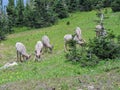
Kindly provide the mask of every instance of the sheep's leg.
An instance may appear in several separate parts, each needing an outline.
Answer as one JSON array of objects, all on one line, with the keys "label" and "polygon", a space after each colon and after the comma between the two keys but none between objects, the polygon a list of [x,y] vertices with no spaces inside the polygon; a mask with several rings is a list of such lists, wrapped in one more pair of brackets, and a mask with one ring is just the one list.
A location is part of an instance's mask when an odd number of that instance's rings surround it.
[{"label": "sheep's leg", "polygon": [[96,37],[98,37],[98,32],[96,32]]},{"label": "sheep's leg", "polygon": [[19,53],[20,55],[20,62],[21,60],[21,53]]},{"label": "sheep's leg", "polygon": [[46,52],[49,53],[50,53],[50,47],[46,47]]},{"label": "sheep's leg", "polygon": [[51,54],[52,52],[52,46],[51,44],[48,48],[50,52]]},{"label": "sheep's leg", "polygon": [[44,50],[44,52],[47,52],[47,47],[45,45]]},{"label": "sheep's leg", "polygon": [[20,61],[22,62],[21,56],[22,56],[20,52]]},{"label": "sheep's leg", "polygon": [[36,62],[37,56],[36,55],[37,53],[35,49],[35,55],[34,59]]},{"label": "sheep's leg", "polygon": [[19,58],[18,55],[18,50],[17,53],[17,61],[19,61],[18,58]]},{"label": "sheep's leg", "polygon": [[64,51],[67,52],[67,44],[65,42],[64,47]]},{"label": "sheep's leg", "polygon": [[49,47],[48,46],[50,53],[52,53],[52,49],[53,48]]},{"label": "sheep's leg", "polygon": [[25,60],[25,56],[23,55],[22,54],[23,62]]}]

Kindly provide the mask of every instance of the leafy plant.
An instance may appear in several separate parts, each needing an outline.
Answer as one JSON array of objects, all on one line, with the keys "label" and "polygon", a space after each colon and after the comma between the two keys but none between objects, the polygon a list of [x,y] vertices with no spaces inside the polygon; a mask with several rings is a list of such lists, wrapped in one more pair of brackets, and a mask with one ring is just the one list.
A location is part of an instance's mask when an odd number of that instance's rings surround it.
[{"label": "leafy plant", "polygon": [[89,51],[88,50],[87,54],[83,55],[80,61],[80,63],[82,67],[89,66],[94,66],[98,64],[100,60],[98,58],[95,54],[93,54]]},{"label": "leafy plant", "polygon": [[72,40],[70,40],[68,44],[69,48],[70,48],[68,53],[66,54],[66,58],[71,61],[79,61],[79,60],[81,56],[78,49],[77,49],[76,45],[76,41]]},{"label": "leafy plant", "polygon": [[88,66],[92,66],[96,65],[99,61],[99,60],[96,55],[91,53],[92,52],[86,49],[88,47],[86,46],[85,46],[77,48],[76,46],[76,42],[73,40],[72,39],[69,43],[69,47],[70,47],[69,51],[66,55],[66,58],[71,61],[79,62],[82,67]]},{"label": "leafy plant", "polygon": [[114,59],[119,57],[120,56],[119,53],[120,55],[119,51],[120,53],[119,47],[120,49],[120,44],[119,46],[118,42],[115,42],[115,34],[114,36],[113,32],[109,32],[107,36],[103,37],[104,36],[96,37],[92,40],[89,40],[89,46],[88,44],[90,51],[91,49],[91,52],[101,59]]},{"label": "leafy plant", "polygon": [[115,40],[116,36],[114,35],[113,31],[109,31],[107,35],[106,36],[102,36],[96,37],[92,39],[90,39],[88,44],[86,44],[88,45],[81,48],[77,48],[76,46],[76,42],[73,40],[72,39],[69,43],[69,47],[70,47],[69,51],[66,55],[66,58],[71,61],[79,61],[81,65],[81,66],[85,67],[86,66],[94,66],[99,63],[99,62],[102,58],[104,60],[120,58],[120,36],[117,37],[117,43]]}]

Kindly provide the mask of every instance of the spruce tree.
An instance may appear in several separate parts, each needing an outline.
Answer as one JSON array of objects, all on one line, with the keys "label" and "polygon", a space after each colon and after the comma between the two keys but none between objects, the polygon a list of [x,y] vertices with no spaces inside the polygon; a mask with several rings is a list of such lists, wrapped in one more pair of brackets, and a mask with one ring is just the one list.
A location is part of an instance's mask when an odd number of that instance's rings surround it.
[{"label": "spruce tree", "polygon": [[120,0],[113,0],[111,4],[112,11],[115,12],[119,12],[120,10]]},{"label": "spruce tree", "polygon": [[0,41],[4,39],[5,37],[5,31],[3,29],[3,17],[1,13],[0,15]]},{"label": "spruce tree", "polygon": [[35,27],[33,26],[34,22],[34,19],[35,17],[33,13],[34,13],[34,8],[32,7],[31,9],[31,5],[28,3],[27,2],[25,9],[23,13],[24,13],[24,25],[28,27]]},{"label": "spruce tree", "polygon": [[9,0],[8,6],[7,7],[7,11],[8,19],[10,23],[8,23],[12,26],[15,26],[16,22],[16,19],[17,15],[15,10],[14,1],[15,0]]},{"label": "spruce tree", "polygon": [[[88,11],[92,10],[92,4],[95,4],[91,2],[93,1],[91,0],[78,0],[79,5],[78,6],[81,11]],[[92,0],[95,2],[97,1]]]},{"label": "spruce tree", "polygon": [[35,19],[34,26],[38,28],[41,27],[49,26],[53,24],[54,24],[57,19],[56,18],[55,12],[53,10],[53,8],[52,8],[50,3],[52,3],[52,0],[51,2],[48,0],[35,0],[35,6],[34,13]]},{"label": "spruce tree", "polygon": [[55,11],[60,19],[65,18],[69,16],[67,8],[67,6],[64,2],[63,0],[58,0],[54,8]]},{"label": "spruce tree", "polygon": [[76,0],[67,0],[69,1],[68,4],[69,2],[68,6],[69,12],[76,12],[74,11],[78,10],[78,1]]},{"label": "spruce tree", "polygon": [[16,7],[17,19],[16,25],[19,26],[23,26],[25,21],[24,20],[24,5],[23,0],[18,0],[17,3]]}]

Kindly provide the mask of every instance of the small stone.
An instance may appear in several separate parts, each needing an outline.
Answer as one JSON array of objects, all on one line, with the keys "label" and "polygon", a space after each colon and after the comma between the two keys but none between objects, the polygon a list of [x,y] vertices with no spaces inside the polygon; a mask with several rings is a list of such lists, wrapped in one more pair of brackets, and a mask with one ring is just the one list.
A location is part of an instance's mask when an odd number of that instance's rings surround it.
[{"label": "small stone", "polygon": [[94,86],[88,86],[88,90],[94,90]]}]

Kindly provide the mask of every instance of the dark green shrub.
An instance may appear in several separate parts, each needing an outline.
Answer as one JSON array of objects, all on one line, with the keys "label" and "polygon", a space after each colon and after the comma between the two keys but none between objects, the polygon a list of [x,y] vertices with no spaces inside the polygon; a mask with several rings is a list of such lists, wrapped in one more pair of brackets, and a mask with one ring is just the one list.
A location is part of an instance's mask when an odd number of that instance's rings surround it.
[{"label": "dark green shrub", "polygon": [[80,3],[79,8],[80,6],[80,11],[91,11],[92,9],[92,2],[89,0],[80,0],[79,3]]},{"label": "dark green shrub", "polygon": [[105,0],[101,1],[103,2],[103,7],[110,7],[111,3],[112,0]]},{"label": "dark green shrub", "polygon": [[95,54],[92,54],[92,53],[88,51],[87,54],[82,55],[81,60],[80,58],[80,63],[82,67],[89,66],[94,66],[98,64],[100,60],[98,58]]},{"label": "dark green shrub", "polygon": [[68,0],[67,3],[68,7],[68,11],[71,12],[69,13],[77,11],[78,6],[77,3],[79,1],[75,0]]},{"label": "dark green shrub", "polygon": [[76,42],[73,40],[72,39],[69,43],[69,48],[70,48],[68,53],[66,53],[66,58],[70,61],[79,62],[82,67],[89,66],[96,66],[94,65],[98,64],[99,60],[96,55],[92,54],[91,51],[87,50],[86,51],[86,46],[84,46],[77,48],[76,46]]},{"label": "dark green shrub", "polygon": [[60,0],[58,1],[57,2],[55,6],[54,5],[54,10],[57,14],[58,18],[63,19],[63,18],[67,18],[69,16],[67,8],[64,4],[65,3],[61,0]]},{"label": "dark green shrub", "polygon": [[[72,39],[69,43],[69,46],[70,48],[68,53],[66,53],[66,58],[71,61],[74,61],[79,62],[82,67],[89,66],[94,66],[98,64],[100,60],[109,60],[113,59],[120,58],[120,35],[116,37],[112,31],[111,32],[110,30],[106,36],[102,36],[96,37],[92,39],[90,39],[88,44],[82,47],[76,47],[76,42],[73,40]],[[116,40],[117,38],[117,42]]]},{"label": "dark green shrub", "polygon": [[120,11],[120,0],[113,0],[113,2],[111,4],[112,11],[115,12]]},{"label": "dark green shrub", "polygon": [[9,20],[6,16],[5,14],[1,14],[0,17],[0,41],[5,39],[5,35],[13,32],[13,30]]},{"label": "dark green shrub", "polygon": [[95,39],[89,41],[89,45],[88,45],[90,50],[92,50],[90,51],[98,57],[98,58],[103,59],[114,59],[119,57],[120,55],[119,51],[120,53],[120,46],[117,41],[116,43],[115,41],[114,38],[115,40],[115,35],[114,34],[110,32],[109,34],[108,32],[108,35],[104,37],[103,36],[97,37],[93,38]]},{"label": "dark green shrub", "polygon": [[0,31],[0,41],[5,39],[5,33],[1,28]]},{"label": "dark green shrub", "polygon": [[77,49],[76,45],[76,41],[72,40],[71,39],[68,43],[69,48],[69,52],[67,53],[66,54],[66,58],[71,61],[79,61],[81,57],[81,53],[78,51],[81,51]]},{"label": "dark green shrub", "polygon": [[118,35],[117,38],[118,44],[120,44],[120,35]]}]

